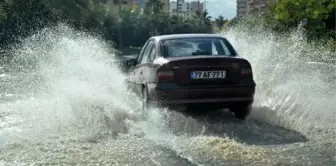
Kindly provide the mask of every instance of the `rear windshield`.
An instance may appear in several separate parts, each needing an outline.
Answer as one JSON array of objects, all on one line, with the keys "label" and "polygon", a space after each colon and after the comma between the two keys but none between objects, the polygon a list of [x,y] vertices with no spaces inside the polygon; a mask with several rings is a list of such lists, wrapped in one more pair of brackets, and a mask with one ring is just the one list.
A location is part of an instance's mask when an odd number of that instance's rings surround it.
[{"label": "rear windshield", "polygon": [[235,52],[232,47],[228,42],[228,41],[223,38],[208,38],[202,37],[200,38],[185,38],[173,39],[165,40],[161,41],[162,50],[164,58],[165,57],[174,57],[187,56],[208,55],[229,56],[235,56]]}]

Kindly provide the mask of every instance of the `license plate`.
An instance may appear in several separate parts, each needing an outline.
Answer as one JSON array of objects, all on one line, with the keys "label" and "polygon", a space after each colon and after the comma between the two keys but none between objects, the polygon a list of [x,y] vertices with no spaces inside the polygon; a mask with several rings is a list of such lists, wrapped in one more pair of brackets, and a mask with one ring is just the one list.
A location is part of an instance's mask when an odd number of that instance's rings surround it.
[{"label": "license plate", "polygon": [[193,79],[225,79],[226,77],[226,71],[194,71],[190,73],[190,78]]}]

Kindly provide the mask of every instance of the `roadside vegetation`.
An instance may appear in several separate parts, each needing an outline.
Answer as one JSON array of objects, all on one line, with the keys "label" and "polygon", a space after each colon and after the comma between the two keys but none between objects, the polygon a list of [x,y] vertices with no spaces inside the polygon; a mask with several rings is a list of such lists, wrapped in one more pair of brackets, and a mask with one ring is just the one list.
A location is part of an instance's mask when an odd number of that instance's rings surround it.
[{"label": "roadside vegetation", "polygon": [[244,28],[252,29],[262,28],[265,31],[272,31],[272,33],[277,33],[283,35],[288,34],[291,30],[296,29],[300,26],[304,27],[306,38],[312,41],[317,40],[321,40],[328,41],[336,39],[336,0],[278,0],[276,1],[270,1],[270,4],[268,8],[262,12],[254,13],[246,17],[236,18],[233,19],[223,26],[223,29],[226,30],[232,27],[240,26],[240,28],[243,24]]},{"label": "roadside vegetation", "polygon": [[303,21],[305,23],[304,27],[308,36],[309,40],[315,40],[323,41],[329,44],[331,49],[335,47],[335,0],[279,0],[271,4],[269,8],[265,12],[253,14],[243,18],[235,18],[231,20],[226,19],[222,16],[215,18],[211,18],[206,11],[197,13],[193,16],[162,13],[163,4],[158,0],[150,0],[145,4],[145,8],[142,12],[132,5],[120,7],[113,4],[108,4],[94,0],[0,0],[0,48],[4,49],[16,43],[21,39],[31,35],[36,31],[42,28],[56,25],[59,23],[66,23],[74,28],[101,35],[108,41],[112,41],[116,48],[127,47],[141,47],[144,42],[152,35],[178,33],[211,33],[225,31],[233,27],[242,26],[253,31],[257,27],[266,31],[270,31],[284,35],[291,29],[297,28],[298,24]]},{"label": "roadside vegetation", "polygon": [[158,0],[151,0],[147,2],[143,12],[130,5],[120,7],[113,4],[108,4],[94,0],[4,0],[0,0],[0,46],[2,48],[17,42],[21,38],[23,38],[46,26],[52,26],[61,22],[66,23],[72,27],[92,33],[97,33],[103,36],[106,40],[113,41],[116,47],[140,47],[150,36],[160,34],[183,33],[212,33],[212,24],[207,12],[202,13],[198,13],[194,16],[185,17],[180,15],[170,15],[162,12],[163,4]]}]

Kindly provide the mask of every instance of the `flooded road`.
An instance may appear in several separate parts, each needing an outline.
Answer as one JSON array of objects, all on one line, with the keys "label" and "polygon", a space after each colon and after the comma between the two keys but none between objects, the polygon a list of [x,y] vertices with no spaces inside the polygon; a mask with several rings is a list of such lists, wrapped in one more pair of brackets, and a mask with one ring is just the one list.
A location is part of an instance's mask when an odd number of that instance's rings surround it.
[{"label": "flooded road", "polygon": [[[15,55],[14,60],[7,63],[6,71],[1,73],[0,116],[0,165],[8,166],[31,165],[165,165],[169,166],[208,165],[327,165],[335,165],[336,142],[335,137],[335,76],[332,68],[326,68],[306,64],[313,59],[305,59],[300,55],[308,52],[313,55],[320,53],[321,49],[306,45],[302,42],[293,40],[298,44],[288,48],[280,47],[277,42],[267,34],[257,34],[251,38],[242,38],[250,34],[235,30],[229,31],[226,35],[235,46],[240,54],[251,60],[258,88],[251,116],[245,121],[238,120],[226,110],[220,110],[201,116],[184,114],[163,108],[157,108],[150,110],[147,117],[143,117],[138,110],[140,106],[139,99],[127,91],[123,81],[125,77],[113,64],[113,54],[108,45],[99,39],[61,25],[52,29],[46,29],[33,36],[22,41],[22,45],[12,50],[11,54]],[[261,37],[265,39],[258,42],[252,42]]]}]

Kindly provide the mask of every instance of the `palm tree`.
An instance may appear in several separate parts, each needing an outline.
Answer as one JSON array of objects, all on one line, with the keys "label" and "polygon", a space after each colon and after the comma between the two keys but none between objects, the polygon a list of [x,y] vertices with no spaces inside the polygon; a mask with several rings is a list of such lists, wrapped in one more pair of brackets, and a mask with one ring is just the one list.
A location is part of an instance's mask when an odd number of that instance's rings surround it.
[{"label": "palm tree", "polygon": [[145,9],[146,7],[145,12],[145,13],[150,14],[158,14],[162,12],[164,4],[159,0],[149,0],[146,2]]},{"label": "palm tree", "polygon": [[217,26],[221,29],[224,25],[227,21],[228,23],[228,20],[224,19],[224,18],[221,14],[219,17],[215,19],[215,22]]},{"label": "palm tree", "polygon": [[200,18],[200,19],[206,23],[207,25],[211,25],[211,19],[212,17],[207,14],[209,14],[207,10],[206,10],[201,13],[200,11],[196,11],[196,17]]}]

